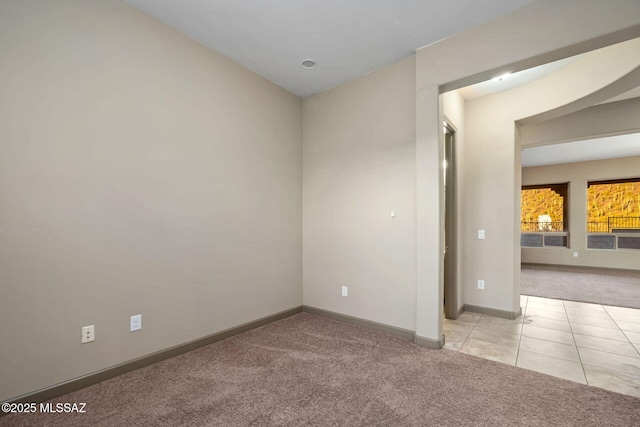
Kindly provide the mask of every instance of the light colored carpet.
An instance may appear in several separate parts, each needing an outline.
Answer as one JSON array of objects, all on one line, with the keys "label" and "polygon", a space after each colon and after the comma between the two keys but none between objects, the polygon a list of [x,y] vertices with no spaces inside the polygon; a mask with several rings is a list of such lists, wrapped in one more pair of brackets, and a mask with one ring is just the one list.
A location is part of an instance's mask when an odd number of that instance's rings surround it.
[{"label": "light colored carpet", "polygon": [[525,295],[617,306],[636,308],[640,309],[640,271],[601,269],[581,267],[538,265],[523,264],[521,268],[521,294]]},{"label": "light colored carpet", "polygon": [[640,399],[447,350],[428,350],[394,336],[353,326],[310,314],[301,313],[268,325],[58,398],[52,402],[87,402],[87,414],[14,414],[0,418],[1,426],[386,426],[625,426],[636,425],[640,417]]}]

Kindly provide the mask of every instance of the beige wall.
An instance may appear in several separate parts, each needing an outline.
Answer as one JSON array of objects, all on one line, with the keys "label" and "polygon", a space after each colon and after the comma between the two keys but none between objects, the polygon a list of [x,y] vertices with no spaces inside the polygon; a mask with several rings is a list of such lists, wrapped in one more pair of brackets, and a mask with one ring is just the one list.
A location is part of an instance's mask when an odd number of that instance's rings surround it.
[{"label": "beige wall", "polygon": [[[1,1],[0,5],[0,226],[0,401],[30,392],[300,305],[302,301],[301,244],[302,214],[302,100],[119,1]],[[80,344],[81,326],[95,324],[96,342]],[[129,333],[129,315],[143,315],[143,330]]]},{"label": "beige wall", "polygon": [[[522,179],[523,185],[530,185],[569,182],[569,206],[570,248],[522,248],[522,262],[632,269],[636,270],[640,269],[640,251],[635,250],[599,250],[586,248],[586,209],[587,182],[614,179],[637,177],[640,173],[640,156],[624,158],[523,168],[522,173]],[[578,258],[573,256],[574,251],[578,253]],[[638,137],[640,144],[640,133]]]},{"label": "beige wall", "polygon": [[[467,138],[464,153],[468,160],[467,178],[463,183],[468,195],[466,202],[465,221],[469,229],[463,242],[465,265],[465,302],[470,304],[510,311],[516,310],[519,304],[520,224],[520,140],[516,138],[516,123],[522,119],[563,108],[568,105],[572,105],[631,72],[640,65],[640,39],[635,39],[584,55],[564,68],[543,78],[513,89],[467,102],[465,111]],[[486,240],[477,240],[477,229],[486,229]],[[485,290],[477,289],[477,279],[485,280]]]},{"label": "beige wall", "polygon": [[[442,337],[442,252],[443,248],[442,171],[442,121],[447,115],[465,136],[458,148],[459,205],[465,213],[459,218],[460,260],[459,289],[463,290],[465,303],[511,311],[519,307],[519,219],[517,214],[516,193],[520,187],[520,150],[515,141],[515,121],[568,103],[584,95],[584,86],[579,85],[562,98],[543,98],[513,114],[507,114],[509,126],[485,130],[477,137],[470,130],[466,110],[461,112],[460,99],[445,95],[440,103],[441,88],[479,81],[513,64],[525,68],[627,39],[639,34],[637,26],[630,31],[617,32],[640,24],[640,6],[621,1],[603,3],[595,0],[555,1],[547,0],[421,49],[416,53],[414,98],[404,93],[409,83],[397,83],[392,77],[404,65],[396,64],[304,100],[304,302],[309,305],[417,331],[416,335],[433,343]],[[397,162],[396,170],[415,165],[415,194],[401,205],[415,204],[415,233],[385,233],[385,224],[399,224],[389,220],[388,213],[398,205],[389,198],[398,191],[411,188],[391,183],[389,171],[394,169],[392,160]],[[415,147],[414,159],[397,156],[393,150],[384,161],[379,157],[384,141],[403,141],[412,121],[403,108],[387,108],[385,104],[396,105],[399,99],[414,101]],[[495,287],[479,295],[474,285],[480,274]],[[490,206],[506,194],[500,202],[509,213],[506,217],[495,217]],[[490,229],[488,241],[479,242],[475,239],[477,228]],[[415,261],[414,291],[409,286],[412,257]],[[350,297],[340,296],[341,285],[349,285]],[[500,189],[497,193],[487,190],[494,182]],[[544,32],[539,31],[541,19],[548,23]],[[551,12],[557,19],[551,22],[547,19]],[[402,256],[398,259],[390,255],[394,251]],[[492,147],[494,137],[501,141]],[[500,235],[507,223],[506,235]],[[476,115],[476,125],[483,123]]]},{"label": "beige wall", "polygon": [[[640,4],[621,0],[602,2],[595,0],[541,0],[517,11],[418,50],[416,54],[416,130],[417,198],[417,300],[416,335],[438,341],[442,335],[442,267],[442,251],[441,222],[433,221],[444,214],[438,195],[442,152],[441,130],[443,115],[437,103],[440,92],[485,80],[508,71],[516,71],[640,36]],[[461,257],[466,303],[508,311],[517,311],[519,307],[519,209],[515,201],[520,189],[520,151],[516,135],[515,121],[559,107],[585,96],[584,88],[572,86],[566,91],[551,91],[551,97],[542,98],[536,93],[528,105],[523,99],[515,111],[508,103],[482,117],[495,99],[478,102],[473,113],[468,106],[465,112],[465,142],[460,161],[464,162],[464,177],[460,185],[464,187],[465,230],[463,238],[464,253]],[[488,288],[481,292],[476,289],[476,279],[484,279]],[[485,229],[488,237],[482,241],[477,239],[477,229]],[[585,82],[581,76],[574,81],[579,85]],[[539,25],[544,21],[544,31]]]},{"label": "beige wall", "polygon": [[[304,239],[304,304],[410,330],[415,328],[415,238],[416,232],[415,201],[415,63],[413,57],[338,87],[304,99],[304,189],[303,193]],[[349,297],[341,297],[342,285],[348,286]],[[391,211],[395,211],[396,218],[391,218]]]},{"label": "beige wall", "polygon": [[[623,0],[545,0],[419,50],[413,57],[303,101],[119,1],[27,0],[0,3],[0,118],[0,360],[0,401],[299,305],[304,304],[416,331],[417,336],[436,342],[442,337],[442,120],[441,90],[480,81],[500,70],[524,68],[633,37],[640,25],[640,4]],[[465,292],[467,302],[508,310],[517,308],[519,254],[515,197],[519,185],[519,150],[514,143],[513,115],[501,126],[475,136],[468,122],[482,123],[464,112],[465,143],[458,147],[462,195],[459,203],[477,216],[463,216],[461,267],[464,291],[479,273],[503,288],[479,295]],[[494,218],[487,199],[506,195],[506,218]],[[97,342],[80,345],[80,327],[95,323]],[[143,313],[143,331],[128,333],[129,315]],[[492,228],[512,222],[502,244]],[[488,240],[481,244],[474,238],[477,228],[487,228]],[[501,186],[497,195],[485,191],[493,182]],[[349,286],[349,297],[340,297],[341,285]]]},{"label": "beige wall", "polygon": [[597,137],[640,132],[640,98],[633,98],[620,101],[597,105],[550,120],[519,127],[519,134],[523,148],[566,142],[589,139]]}]

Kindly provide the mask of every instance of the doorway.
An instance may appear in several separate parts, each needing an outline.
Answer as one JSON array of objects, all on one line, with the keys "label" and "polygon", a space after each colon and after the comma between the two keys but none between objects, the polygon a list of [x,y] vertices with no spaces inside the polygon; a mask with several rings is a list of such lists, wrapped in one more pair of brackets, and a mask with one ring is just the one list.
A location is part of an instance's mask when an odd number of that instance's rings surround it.
[{"label": "doorway", "polygon": [[454,320],[458,318],[459,314],[458,310],[457,273],[457,233],[456,220],[457,216],[456,209],[456,194],[455,129],[449,124],[445,122],[443,126],[444,136],[444,149],[443,174],[445,206],[445,224],[444,279],[444,312],[446,318]]}]

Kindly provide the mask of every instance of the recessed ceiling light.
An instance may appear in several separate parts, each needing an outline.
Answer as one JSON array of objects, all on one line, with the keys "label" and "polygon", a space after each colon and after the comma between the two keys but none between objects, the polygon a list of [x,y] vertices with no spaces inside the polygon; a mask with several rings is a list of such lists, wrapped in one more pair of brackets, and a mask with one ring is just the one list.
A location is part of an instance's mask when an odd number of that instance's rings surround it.
[{"label": "recessed ceiling light", "polygon": [[312,59],[306,59],[302,61],[302,67],[306,69],[314,69],[316,66],[316,61]]},{"label": "recessed ceiling light", "polygon": [[508,78],[511,74],[512,73],[507,73],[500,76],[493,78],[492,81],[499,82],[504,80]]}]

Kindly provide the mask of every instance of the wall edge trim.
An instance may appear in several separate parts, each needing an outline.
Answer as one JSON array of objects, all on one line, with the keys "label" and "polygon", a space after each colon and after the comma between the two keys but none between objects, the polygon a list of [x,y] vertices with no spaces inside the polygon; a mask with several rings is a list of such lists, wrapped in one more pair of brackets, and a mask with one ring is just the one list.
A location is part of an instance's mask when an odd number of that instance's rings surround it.
[{"label": "wall edge trim", "polygon": [[519,317],[522,313],[522,307],[518,308],[518,310],[514,311],[509,311],[485,307],[466,304],[464,306],[465,311],[469,311],[477,313],[490,315],[511,320],[514,320]]},{"label": "wall edge trim", "polygon": [[414,342],[416,345],[432,349],[439,350],[444,346],[445,342],[445,335],[442,335],[438,340],[419,336],[415,334]]},{"label": "wall edge trim", "polygon": [[[298,306],[293,308],[260,318],[216,333],[165,349],[82,376],[57,384],[6,400],[8,402],[41,403],[120,375],[136,370],[216,342],[291,316],[303,312],[303,306]],[[9,414],[0,412],[0,416]]]},{"label": "wall edge trim", "polygon": [[414,342],[415,332],[410,330],[405,329],[389,325],[368,320],[335,312],[310,306],[306,305],[303,305],[303,312],[325,317],[343,322],[349,324],[365,328],[379,331],[395,335]]}]

